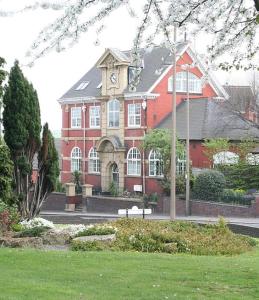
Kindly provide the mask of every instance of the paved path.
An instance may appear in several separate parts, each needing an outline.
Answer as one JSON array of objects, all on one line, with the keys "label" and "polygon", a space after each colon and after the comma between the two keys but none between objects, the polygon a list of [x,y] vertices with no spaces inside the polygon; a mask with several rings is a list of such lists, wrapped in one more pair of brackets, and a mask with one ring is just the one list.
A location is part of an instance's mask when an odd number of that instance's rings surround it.
[{"label": "paved path", "polygon": [[[119,218],[117,214],[97,213],[88,213],[76,212],[54,211],[42,211],[41,214],[42,216],[57,217],[61,217],[68,220],[71,219],[85,220],[87,219],[91,220],[92,219],[115,219]],[[259,228],[259,218],[240,218],[224,217],[227,223],[231,224],[242,225],[250,227]],[[215,223],[220,219],[217,217],[213,217],[191,216],[177,216],[176,219],[179,220],[184,220],[196,222],[201,223]],[[147,215],[145,219],[162,220],[168,220],[171,218],[167,215],[159,215],[156,214],[152,215]]]}]

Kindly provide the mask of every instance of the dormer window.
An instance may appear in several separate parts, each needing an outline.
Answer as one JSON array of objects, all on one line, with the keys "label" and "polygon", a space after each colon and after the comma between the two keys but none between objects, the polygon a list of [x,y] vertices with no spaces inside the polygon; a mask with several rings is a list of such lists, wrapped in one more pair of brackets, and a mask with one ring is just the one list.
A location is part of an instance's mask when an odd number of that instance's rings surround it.
[{"label": "dormer window", "polygon": [[[189,72],[189,83],[188,81],[189,91],[191,93],[202,93],[202,88],[201,79],[193,73]],[[187,92],[187,72],[180,72],[176,73],[176,92],[185,93]],[[172,92],[173,79],[172,75],[168,80],[168,92]]]},{"label": "dormer window", "polygon": [[78,91],[79,90],[83,90],[88,86],[90,82],[88,81],[83,81],[74,89]]}]

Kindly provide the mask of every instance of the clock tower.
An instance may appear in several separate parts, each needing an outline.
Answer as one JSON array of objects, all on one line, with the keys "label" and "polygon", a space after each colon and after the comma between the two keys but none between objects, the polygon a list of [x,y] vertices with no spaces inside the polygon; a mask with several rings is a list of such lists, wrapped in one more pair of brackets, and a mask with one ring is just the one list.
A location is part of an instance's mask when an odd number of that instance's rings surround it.
[{"label": "clock tower", "polygon": [[96,65],[101,70],[102,82],[102,87],[100,100],[101,102],[101,138],[96,143],[96,148],[101,162],[101,186],[103,191],[108,191],[111,183],[115,184],[120,191],[123,191],[124,187],[125,165],[125,130],[124,126],[125,122],[125,103],[123,94],[128,84],[128,67],[130,64],[129,58],[122,52],[116,49],[107,49],[100,59],[98,61]]},{"label": "clock tower", "polygon": [[121,95],[128,84],[128,67],[130,62],[127,56],[122,52],[115,49],[107,49],[100,59],[99,59],[97,63],[97,67],[101,69],[102,75],[102,96],[108,96]]}]

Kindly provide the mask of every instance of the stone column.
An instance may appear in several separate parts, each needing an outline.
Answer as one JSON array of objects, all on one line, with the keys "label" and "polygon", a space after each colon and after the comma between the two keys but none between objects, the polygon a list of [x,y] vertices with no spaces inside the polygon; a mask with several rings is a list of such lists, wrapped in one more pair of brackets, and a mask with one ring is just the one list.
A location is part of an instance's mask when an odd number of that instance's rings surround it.
[{"label": "stone column", "polygon": [[92,191],[93,185],[89,184],[86,184],[82,185],[82,203],[83,207],[82,211],[85,212],[87,212],[87,197],[92,196]]},{"label": "stone column", "polygon": [[66,183],[66,198],[67,198],[65,210],[68,211],[75,211],[75,184],[73,183]]}]

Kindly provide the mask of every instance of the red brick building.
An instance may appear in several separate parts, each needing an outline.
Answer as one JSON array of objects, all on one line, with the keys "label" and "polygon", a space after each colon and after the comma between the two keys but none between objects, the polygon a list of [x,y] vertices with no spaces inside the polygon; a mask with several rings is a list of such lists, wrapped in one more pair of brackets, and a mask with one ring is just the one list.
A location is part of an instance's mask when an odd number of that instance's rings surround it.
[{"label": "red brick building", "polygon": [[[162,175],[162,169],[159,162],[159,155],[153,151],[149,153],[144,153],[141,148],[141,143],[147,130],[158,127],[165,121],[172,110],[172,55],[169,50],[161,47],[156,47],[144,53],[141,68],[140,81],[133,93],[129,88],[132,71],[130,51],[120,51],[116,49],[107,49],[94,66],[70,89],[59,99],[62,111],[62,138],[61,151],[62,155],[61,178],[63,183],[71,181],[73,171],[79,170],[82,174],[82,182],[92,184],[97,190],[108,191],[112,182],[122,191],[139,191],[149,194],[155,191],[159,192],[161,188],[158,182]],[[187,43],[182,43],[177,50],[177,69],[176,82],[178,107],[181,107],[183,101],[186,97],[186,72],[182,65],[189,65],[189,89],[191,102],[200,101],[205,98],[207,102],[223,98],[228,99],[229,95],[223,87],[211,76],[206,74],[206,68]],[[197,161],[203,160],[200,141],[191,150],[191,157],[194,167]],[[193,117],[199,119],[199,114]]]}]

